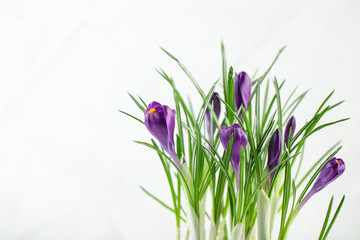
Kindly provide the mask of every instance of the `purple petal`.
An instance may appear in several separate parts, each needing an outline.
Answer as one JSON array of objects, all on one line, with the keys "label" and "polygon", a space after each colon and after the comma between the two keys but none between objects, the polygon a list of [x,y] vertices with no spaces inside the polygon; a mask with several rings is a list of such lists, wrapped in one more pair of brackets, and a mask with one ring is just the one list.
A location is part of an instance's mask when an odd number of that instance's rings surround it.
[{"label": "purple petal", "polygon": [[[214,92],[211,98],[210,102],[210,106],[213,106],[214,112],[217,118],[218,119],[220,115],[221,107],[220,101],[218,97],[220,95],[216,92]],[[211,118],[209,109],[207,109],[205,113],[206,128],[207,130],[208,136],[210,139],[210,134],[211,128],[210,124],[211,122]],[[213,126],[213,131],[214,133],[216,129],[216,125],[214,121]]]},{"label": "purple petal", "polygon": [[169,154],[176,165],[181,172],[181,166],[177,157],[175,150],[174,137],[175,119],[176,111],[172,109],[165,105],[164,106],[159,103],[154,101],[155,102],[151,102],[145,112],[145,124],[148,129],[153,136],[157,139],[164,150]]},{"label": "purple petal", "polygon": [[225,150],[227,150],[227,146],[229,142],[231,134],[233,134],[233,141],[231,149],[230,159],[236,178],[238,188],[239,181],[239,177],[240,157],[240,152],[241,146],[245,149],[248,141],[247,137],[245,133],[238,124],[233,124],[233,125],[229,127],[221,126],[219,134],[220,140]]},{"label": "purple petal", "polygon": [[164,110],[164,111],[166,122],[167,127],[169,144],[168,149],[170,150],[174,150],[174,135],[175,119],[176,111],[169,108],[169,107],[165,105],[163,106]]},{"label": "purple petal", "polygon": [[160,109],[158,110],[162,109],[162,105],[159,103],[155,101],[154,101],[150,103],[147,108],[145,114],[149,112],[150,110],[154,108],[155,109],[157,110]]},{"label": "purple petal", "polygon": [[[269,171],[272,171],[278,164],[279,159],[281,151],[281,145],[282,147],[281,140],[281,135],[279,129],[276,129],[271,138],[269,143],[268,152],[268,167]],[[273,171],[270,176],[271,176],[271,181],[275,173],[275,171]]]},{"label": "purple petal", "polygon": [[234,80],[235,105],[237,111],[243,104],[245,111],[249,108],[248,107],[251,95],[251,89],[252,85],[251,80],[247,73],[245,72],[241,72],[238,74],[235,73]]},{"label": "purple petal", "polygon": [[303,207],[308,200],[316,193],[320,191],[337,178],[345,171],[345,164],[343,160],[339,158],[334,157],[327,162],[322,169],[317,179],[312,188],[309,192],[300,203],[300,207]]},{"label": "purple petal", "polygon": [[345,170],[345,164],[343,160],[339,158],[335,158],[330,159],[324,166],[321,171],[318,178],[313,187],[313,189],[317,192],[324,188],[325,187],[330,183],[340,176]]},{"label": "purple petal", "polygon": [[145,113],[145,124],[148,129],[153,136],[159,141],[161,146],[163,147],[165,151],[169,152],[168,146],[169,138],[166,119],[165,114],[162,108],[158,107],[156,107],[156,112],[152,113]]},{"label": "purple petal", "polygon": [[291,133],[290,140],[292,140],[292,138],[293,138],[296,127],[296,121],[294,116],[291,116],[291,117],[287,123],[285,130],[284,141],[286,145],[288,142],[288,138],[290,129],[291,129]]}]

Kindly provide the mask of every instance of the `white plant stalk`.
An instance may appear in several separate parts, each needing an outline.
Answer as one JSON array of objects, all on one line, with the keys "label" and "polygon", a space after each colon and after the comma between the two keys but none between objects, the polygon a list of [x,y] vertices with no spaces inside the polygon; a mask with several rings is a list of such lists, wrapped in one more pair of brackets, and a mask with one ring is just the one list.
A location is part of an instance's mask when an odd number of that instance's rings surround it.
[{"label": "white plant stalk", "polygon": [[240,222],[240,223],[237,224],[233,229],[231,233],[231,240],[245,240],[245,224]]},{"label": "white plant stalk", "polygon": [[269,240],[270,238],[269,224],[270,206],[270,200],[267,195],[262,188],[258,191],[257,206],[257,231],[258,239],[265,240]]}]

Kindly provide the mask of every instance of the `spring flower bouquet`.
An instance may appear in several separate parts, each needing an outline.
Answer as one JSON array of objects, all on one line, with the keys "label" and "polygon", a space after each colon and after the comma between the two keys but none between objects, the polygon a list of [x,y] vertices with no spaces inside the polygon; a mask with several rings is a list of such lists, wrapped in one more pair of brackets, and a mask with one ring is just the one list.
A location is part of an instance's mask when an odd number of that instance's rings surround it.
[{"label": "spring flower bouquet", "polygon": [[[286,239],[291,225],[300,211],[313,196],[341,175],[345,169],[345,162],[336,156],[341,147],[335,144],[300,178],[299,174],[306,140],[318,131],[348,119],[346,118],[323,124],[318,123],[326,113],[339,106],[342,102],[331,105],[327,104],[333,92],[328,95],[308,122],[301,126],[297,126],[294,112],[305,96],[307,91],[294,98],[295,90],[286,99],[282,99],[280,93],[285,81],[279,83],[276,77],[268,79],[269,72],[284,48],[280,50],[272,64],[261,76],[250,78],[246,72],[235,73],[232,67],[227,67],[224,47],[222,43],[222,77],[214,83],[208,92],[204,92],[184,65],[166,50],[162,49],[171,59],[175,60],[193,84],[202,99],[202,107],[196,113],[190,103],[186,103],[171,77],[164,70],[157,70],[170,86],[174,96],[174,104],[163,105],[155,100],[148,104],[139,97],[130,96],[143,114],[143,120],[122,110],[121,112],[143,124],[154,138],[150,142],[136,141],[156,152],[163,167],[170,189],[172,200],[172,206],[165,203],[143,188],[144,192],[174,214],[176,221],[177,239],[210,240],[220,239],[245,240],[257,239],[262,240],[273,239],[276,233],[279,240]],[[330,201],[323,225],[318,239],[326,239],[344,202],[344,195],[331,218],[333,197]],[[279,215],[279,226],[275,227],[275,218]],[[270,94],[270,89],[273,82],[274,94]]]}]

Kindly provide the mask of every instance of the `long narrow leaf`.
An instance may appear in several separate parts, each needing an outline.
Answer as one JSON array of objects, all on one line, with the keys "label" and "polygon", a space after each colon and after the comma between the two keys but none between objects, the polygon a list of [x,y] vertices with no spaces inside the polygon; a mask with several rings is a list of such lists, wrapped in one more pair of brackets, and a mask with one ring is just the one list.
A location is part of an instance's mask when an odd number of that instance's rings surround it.
[{"label": "long narrow leaf", "polygon": [[[174,213],[175,213],[175,210],[173,209],[158,198],[156,197],[143,187],[141,186],[139,186],[142,191],[161,205],[170,211]],[[180,219],[185,223],[186,223],[186,220],[182,217],[180,215]]]},{"label": "long narrow leaf", "polygon": [[325,219],[324,218],[324,222],[319,236],[319,239],[323,239],[322,238],[325,232],[327,226],[328,220],[329,219],[332,207],[333,201],[334,196],[332,196],[332,197],[329,204]]},{"label": "long narrow leaf", "polygon": [[145,124],[144,121],[143,121],[136,117],[128,113],[121,110],[117,110],[120,112],[134,119],[143,124]]},{"label": "long narrow leaf", "polygon": [[338,215],[341,209],[345,199],[345,195],[344,195],[341,201],[338,206],[338,208],[337,208],[335,213],[329,225],[329,226],[326,231],[324,235],[323,240],[325,240],[327,237],[332,227],[335,222]]}]

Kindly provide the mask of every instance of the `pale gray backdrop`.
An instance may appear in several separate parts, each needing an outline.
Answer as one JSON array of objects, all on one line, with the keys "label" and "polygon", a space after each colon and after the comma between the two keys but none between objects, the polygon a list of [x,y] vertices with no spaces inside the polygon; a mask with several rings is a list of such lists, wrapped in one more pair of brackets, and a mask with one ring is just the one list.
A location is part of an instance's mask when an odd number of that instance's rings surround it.
[{"label": "pale gray backdrop", "polygon": [[296,115],[299,127],[310,118],[321,101],[331,90],[336,90],[331,103],[345,99],[345,104],[325,118],[326,122],[350,116],[352,120],[311,137],[305,156],[304,170],[332,144],[341,139],[344,146],[337,156],[345,160],[347,169],[343,176],[310,200],[300,213],[291,230],[290,239],[317,239],[330,197],[334,193],[336,205],[346,193],[346,202],[328,239],[360,239],[358,220],[360,196],[359,130],[360,32],[360,1],[284,1],[123,1],[83,1],[77,0],[45,1],[0,1],[0,239],[62,240],[67,239],[175,239],[175,221],[171,214],[141,192],[138,186],[143,185],[170,204],[169,191],[161,165],[155,153],[136,144],[132,140],[150,140],[150,135],[145,128],[116,111],[122,109],[143,117],[127,95],[127,91],[141,96],[148,102],[156,100],[174,107],[171,89],[155,71],[153,67],[162,67],[172,76],[183,93],[194,97],[194,106],[199,108],[200,100],[195,90],[182,72],[158,47],[162,46],[182,60],[206,91],[221,74],[220,41],[225,41],[229,65],[233,65],[236,71],[247,71],[250,75],[257,69],[264,71],[280,48],[286,44],[287,48],[270,75],[287,80],[284,92],[298,86],[299,92],[312,88]]}]

